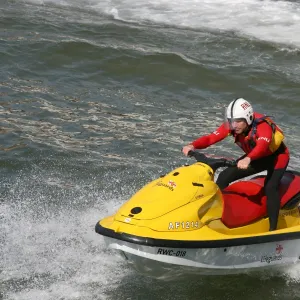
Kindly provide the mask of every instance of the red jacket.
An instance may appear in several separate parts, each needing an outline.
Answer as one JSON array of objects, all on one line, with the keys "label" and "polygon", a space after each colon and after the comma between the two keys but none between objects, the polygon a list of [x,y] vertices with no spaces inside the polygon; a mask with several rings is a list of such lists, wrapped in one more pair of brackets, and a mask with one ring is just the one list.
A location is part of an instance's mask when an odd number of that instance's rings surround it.
[{"label": "red jacket", "polygon": [[[244,151],[251,160],[256,160],[263,157],[271,155],[273,153],[270,149],[270,145],[272,141],[273,135],[273,130],[271,126],[266,122],[262,122],[258,123],[256,128],[256,133],[254,137],[252,135],[252,127],[251,125],[248,134],[234,134],[229,125],[228,122],[224,122],[217,130],[212,133],[208,135],[203,136],[192,142],[192,145],[197,149],[203,149],[224,139],[229,136],[233,136],[237,145]],[[254,113],[254,119],[263,117],[264,115],[258,113]],[[250,141],[254,139],[255,144],[253,148]],[[285,153],[288,154],[288,150],[285,146]]]}]

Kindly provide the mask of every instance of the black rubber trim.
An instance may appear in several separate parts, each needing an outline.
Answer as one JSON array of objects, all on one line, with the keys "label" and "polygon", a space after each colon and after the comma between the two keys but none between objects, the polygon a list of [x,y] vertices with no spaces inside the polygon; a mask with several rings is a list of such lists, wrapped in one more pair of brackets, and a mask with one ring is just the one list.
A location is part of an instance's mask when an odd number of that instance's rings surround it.
[{"label": "black rubber trim", "polygon": [[153,247],[159,247],[182,248],[217,248],[237,246],[266,243],[271,242],[277,242],[287,240],[292,240],[300,238],[300,231],[296,232],[279,234],[241,238],[236,238],[225,240],[198,241],[188,241],[174,240],[158,239],[147,237],[141,237],[124,233],[117,233],[113,230],[102,227],[98,222],[95,227],[95,231],[101,235],[131,243]]}]

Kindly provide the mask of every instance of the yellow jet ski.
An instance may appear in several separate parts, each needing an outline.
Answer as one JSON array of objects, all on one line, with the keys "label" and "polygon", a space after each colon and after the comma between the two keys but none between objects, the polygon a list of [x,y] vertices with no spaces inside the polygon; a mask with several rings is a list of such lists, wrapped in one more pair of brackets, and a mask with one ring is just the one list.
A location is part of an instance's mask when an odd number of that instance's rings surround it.
[{"label": "yellow jet ski", "polygon": [[198,152],[191,151],[190,155],[195,157],[197,162],[188,166],[182,166],[159,178],[149,183],[140,190],[113,215],[100,220],[95,227],[96,232],[103,236],[109,248],[117,250],[125,258],[140,272],[153,276],[161,278],[187,272],[207,275],[236,273],[240,273],[272,266],[284,266],[300,262],[300,173],[287,170],[280,184],[281,206],[278,222],[277,230],[269,232],[269,224],[266,207],[266,197],[263,190],[265,175],[256,176],[248,180],[234,182],[225,189],[221,191],[214,181],[214,175],[216,170],[221,167],[235,166],[237,162],[219,158],[212,158]]}]

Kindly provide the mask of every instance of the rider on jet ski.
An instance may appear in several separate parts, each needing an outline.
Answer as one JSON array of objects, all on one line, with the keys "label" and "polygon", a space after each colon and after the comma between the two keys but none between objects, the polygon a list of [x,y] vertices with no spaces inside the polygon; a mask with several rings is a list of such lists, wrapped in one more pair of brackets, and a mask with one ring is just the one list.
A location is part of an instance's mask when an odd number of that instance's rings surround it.
[{"label": "rider on jet ski", "polygon": [[210,134],[200,137],[188,145],[183,147],[182,151],[186,156],[190,150],[199,149],[203,149],[220,141],[228,136],[232,136],[235,143],[246,153],[237,160],[237,167],[231,167],[227,168],[220,173],[216,182],[220,189],[224,189],[232,182],[245,177],[267,170],[267,175],[264,187],[267,198],[267,212],[269,217],[270,231],[276,230],[278,217],[280,206],[280,199],[278,187],[289,162],[289,150],[283,142],[284,136],[282,130],[267,116],[254,112],[250,103],[242,98],[238,98],[230,103],[226,111],[227,121],[222,124],[217,130]]}]

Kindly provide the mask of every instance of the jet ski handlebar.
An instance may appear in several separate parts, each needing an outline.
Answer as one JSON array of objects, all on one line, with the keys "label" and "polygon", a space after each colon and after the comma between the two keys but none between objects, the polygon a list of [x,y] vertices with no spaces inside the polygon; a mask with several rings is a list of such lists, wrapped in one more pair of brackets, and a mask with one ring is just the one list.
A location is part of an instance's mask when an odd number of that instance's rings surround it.
[{"label": "jet ski handlebar", "polygon": [[221,167],[233,167],[237,166],[237,162],[235,160],[231,160],[224,158],[217,158],[209,157],[202,153],[195,151],[191,150],[188,152],[188,156],[193,157],[199,162],[205,163],[206,164],[210,166],[214,171]]}]

